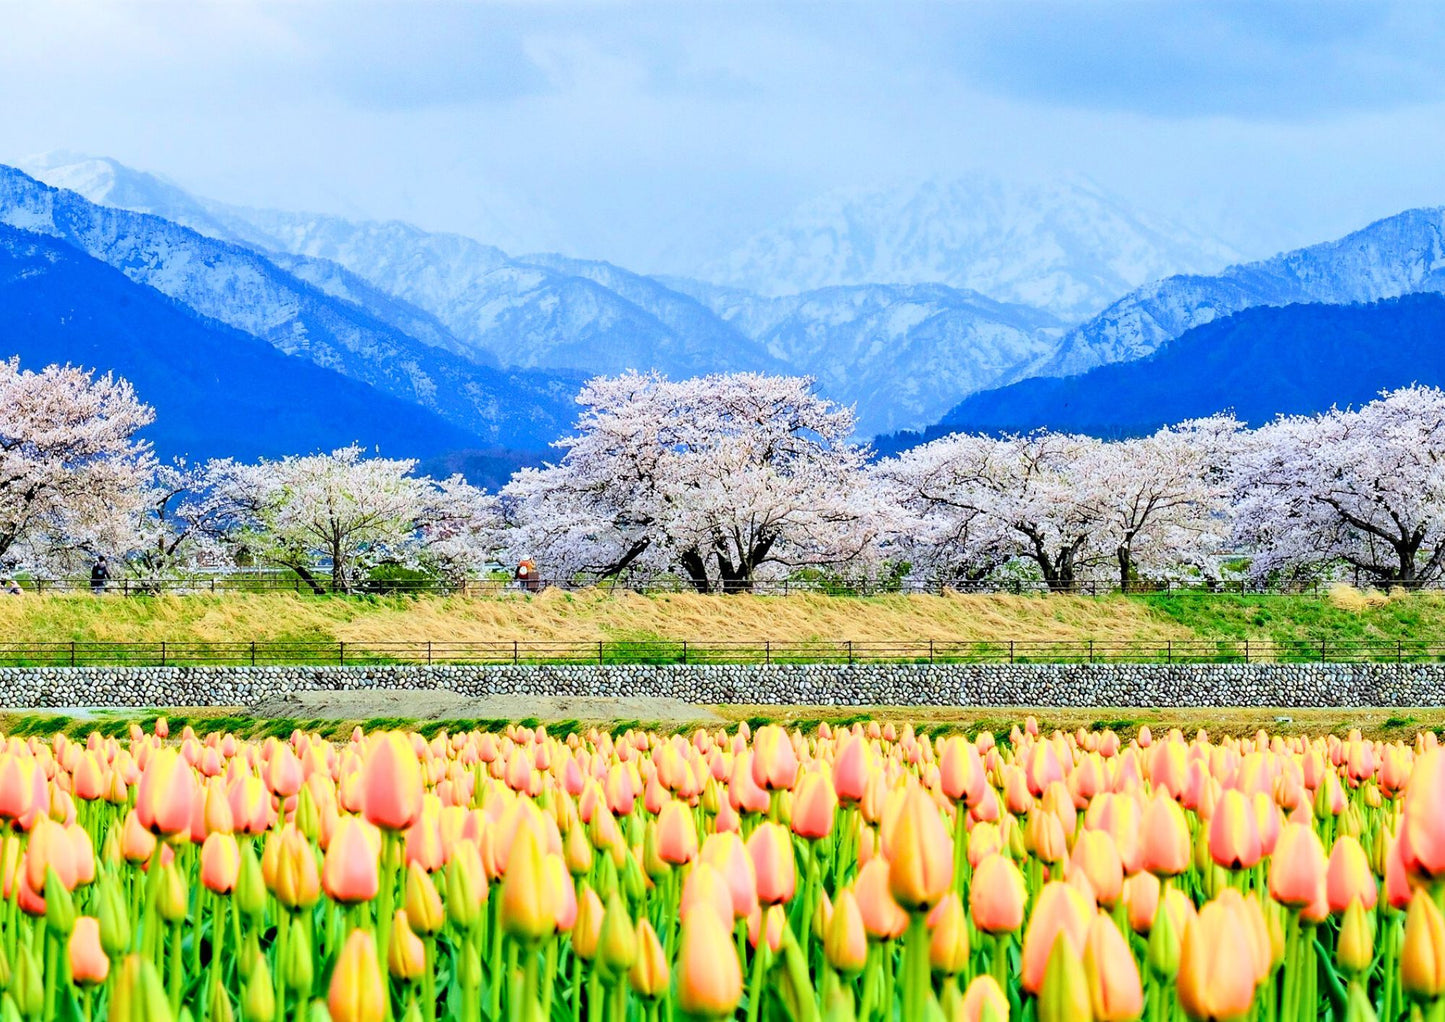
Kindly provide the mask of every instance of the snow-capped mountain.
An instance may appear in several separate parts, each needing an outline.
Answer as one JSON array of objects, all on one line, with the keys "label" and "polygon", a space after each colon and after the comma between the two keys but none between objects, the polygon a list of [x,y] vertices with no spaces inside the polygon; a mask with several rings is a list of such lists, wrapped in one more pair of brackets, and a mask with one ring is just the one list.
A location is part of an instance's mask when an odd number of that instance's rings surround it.
[{"label": "snow-capped mountain", "polygon": [[949,181],[929,181],[906,187],[831,192],[805,204],[783,222],[755,236],[727,257],[699,268],[693,276],[770,295],[781,295],[836,285],[935,282],[982,293],[995,300],[1039,307],[1066,321],[1078,322],[1141,284],[1172,274],[1214,272],[1240,257],[1229,245],[1163,218],[1148,216],[1084,178],[1072,177],[1040,182],[999,179],[976,174]]},{"label": "snow-capped mountain", "polygon": [[818,379],[822,392],[856,405],[861,426],[874,433],[905,428],[910,422],[931,421],[964,395],[1006,382],[1017,367],[1054,351],[1061,324],[1046,313],[1030,307],[997,303],[979,294],[936,284],[835,287],[775,298],[688,281],[668,279],[677,289],[689,291],[742,333],[753,338],[779,363],[803,369]]},{"label": "snow-capped mountain", "polygon": [[[334,217],[227,206],[191,195],[168,182],[109,160],[56,158],[35,163],[38,172],[82,188],[91,200],[126,202],[223,240],[250,247],[294,275],[331,295],[366,307],[398,328],[448,350],[450,337],[470,358],[512,366],[612,373],[629,368],[659,370],[675,377],[740,369],[812,374],[828,397],[858,406],[861,428],[869,434],[932,421],[965,394],[1005,381],[1010,370],[1051,354],[1064,325],[1046,314],[949,287],[863,286],[824,289],[776,299],[688,280],[643,276],[611,264],[546,254],[511,257],[501,250],[461,236],[429,233],[403,223],[357,223]],[[434,318],[445,338],[407,328],[404,311]],[[388,296],[400,307],[386,310]]]},{"label": "snow-capped mountain", "polygon": [[1372,302],[1416,292],[1445,292],[1445,208],[1414,209],[1381,220],[1340,239],[1285,253],[1266,260],[1233,266],[1215,276],[1175,276],[1143,286],[1068,333],[1057,351],[1019,374],[1055,376],[1078,374],[1099,365],[1144,357],[1190,329],[1250,307],[1310,303],[1343,304]]},{"label": "snow-capped mountain", "polygon": [[252,249],[208,237],[156,216],[91,203],[74,192],[54,189],[12,168],[0,166],[0,223],[56,238],[126,274],[130,279],[176,299],[199,314],[262,339],[288,355],[294,355],[430,409],[488,442],[534,447],[569,424],[576,379],[546,374],[503,372],[480,365],[403,332],[361,306],[338,299],[291,274]]}]

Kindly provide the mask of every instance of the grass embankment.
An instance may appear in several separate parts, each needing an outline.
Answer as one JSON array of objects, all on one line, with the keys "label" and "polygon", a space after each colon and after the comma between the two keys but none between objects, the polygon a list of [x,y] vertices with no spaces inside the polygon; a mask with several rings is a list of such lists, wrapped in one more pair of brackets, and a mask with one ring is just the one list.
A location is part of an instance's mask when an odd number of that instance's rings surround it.
[{"label": "grass embankment", "polygon": [[903,640],[1018,641],[1084,640],[1153,642],[1223,639],[1334,642],[1397,638],[1445,641],[1445,593],[1382,595],[1340,589],[1328,597],[1196,595],[1105,597],[975,595],[844,597],[798,594],[785,597],[658,595],[550,590],[534,597],[511,594],[490,598],[322,598],[282,594],[132,598],[73,595],[0,599],[0,641],[63,642],[341,642],[682,640],[713,641]]}]

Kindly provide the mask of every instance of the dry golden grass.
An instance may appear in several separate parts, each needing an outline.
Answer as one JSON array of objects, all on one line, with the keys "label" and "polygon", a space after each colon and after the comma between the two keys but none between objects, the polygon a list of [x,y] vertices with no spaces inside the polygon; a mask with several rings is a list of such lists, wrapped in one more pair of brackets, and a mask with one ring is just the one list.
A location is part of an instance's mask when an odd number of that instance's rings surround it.
[{"label": "dry golden grass", "polygon": [[62,641],[199,641],[340,640],[349,642],[502,640],[575,641],[666,638],[701,641],[949,639],[1065,640],[1095,638],[1182,639],[1194,633],[1136,601],[1106,598],[957,595],[842,598],[813,594],[768,597],[683,594],[647,596],[626,592],[548,590],[534,597],[454,598],[437,597],[360,600],[325,599],[287,594],[137,598],[74,596],[31,596],[0,601],[0,639]]}]

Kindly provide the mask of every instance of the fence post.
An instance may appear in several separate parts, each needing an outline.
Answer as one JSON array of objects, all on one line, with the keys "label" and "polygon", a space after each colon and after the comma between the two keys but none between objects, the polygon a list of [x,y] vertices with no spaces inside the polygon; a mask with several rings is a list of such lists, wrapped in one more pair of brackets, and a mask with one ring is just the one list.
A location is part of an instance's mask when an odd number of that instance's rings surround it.
[{"label": "fence post", "polygon": [[1326,646],[1327,640],[1323,639],[1322,638],[1321,643],[1320,661],[1322,663],[1326,662]]},{"label": "fence post", "polygon": [[934,640],[930,637],[929,644],[929,662],[932,666],[934,662]]},{"label": "fence post", "polygon": [[853,650],[853,641],[848,639],[847,644],[848,663],[851,667],[854,661]]},{"label": "fence post", "polygon": [[1397,638],[1397,663],[1402,662],[1403,650],[1403,643],[1402,639]]},{"label": "fence post", "polygon": [[1011,639],[1009,642],[1009,663],[1012,664],[1015,662],[1015,641]]},{"label": "fence post", "polygon": [[344,666],[344,648],[345,644],[343,640],[338,643],[338,665]]},{"label": "fence post", "polygon": [[1246,664],[1250,663],[1250,651],[1249,640],[1247,637],[1244,641],[1244,660]]},{"label": "fence post", "polygon": [[764,647],[765,645],[765,664],[770,666],[771,662],[770,645],[770,640],[765,640]]},{"label": "fence post", "polygon": [[681,661],[685,666],[687,663],[687,656],[688,652],[687,647],[687,641],[683,639],[681,647]]},{"label": "fence post", "polygon": [[76,643],[73,639],[70,644],[70,667],[76,667]]},{"label": "fence post", "polygon": [[160,666],[166,666],[167,658],[167,645],[165,641],[160,642]]},{"label": "fence post", "polygon": [[513,663],[515,667],[519,662],[519,644],[518,640],[513,640]]},{"label": "fence post", "polygon": [[1094,663],[1094,641],[1092,638],[1088,640],[1088,659],[1090,663]]},{"label": "fence post", "polygon": [[1172,664],[1172,639],[1168,639],[1166,642],[1166,664]]},{"label": "fence post", "polygon": [[427,647],[427,661],[428,667],[432,665],[433,661],[432,642],[429,640],[426,645]]},{"label": "fence post", "polygon": [[254,640],[250,642],[250,664],[253,668],[256,664],[256,643]]}]

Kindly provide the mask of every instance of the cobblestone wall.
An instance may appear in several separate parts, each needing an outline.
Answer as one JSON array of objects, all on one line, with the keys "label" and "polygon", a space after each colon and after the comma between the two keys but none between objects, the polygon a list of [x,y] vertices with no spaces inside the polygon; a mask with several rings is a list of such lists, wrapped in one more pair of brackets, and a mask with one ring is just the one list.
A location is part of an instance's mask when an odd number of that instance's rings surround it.
[{"label": "cobblestone wall", "polygon": [[593,696],[661,696],[708,704],[745,703],[849,705],[1228,706],[1445,706],[1445,664],[1380,664],[1122,665],[1100,664],[1042,665],[503,666],[286,667],[0,668],[0,704],[8,708],[99,706],[133,707],[249,705],[267,697],[298,691],[362,689],[446,689],[463,695],[514,694]]}]

